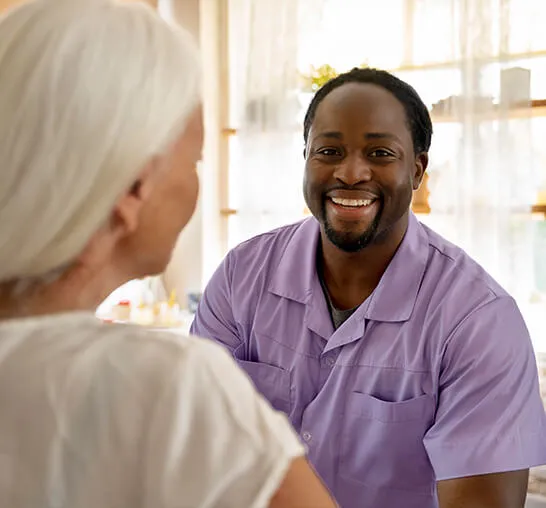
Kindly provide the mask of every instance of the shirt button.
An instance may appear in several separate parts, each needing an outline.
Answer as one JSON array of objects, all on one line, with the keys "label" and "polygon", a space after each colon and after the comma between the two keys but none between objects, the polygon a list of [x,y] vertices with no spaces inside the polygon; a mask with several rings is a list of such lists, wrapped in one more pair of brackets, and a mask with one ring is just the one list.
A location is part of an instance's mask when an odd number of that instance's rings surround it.
[{"label": "shirt button", "polygon": [[312,436],[310,432],[306,431],[305,430],[302,434],[302,437],[305,442],[309,442],[311,440]]}]

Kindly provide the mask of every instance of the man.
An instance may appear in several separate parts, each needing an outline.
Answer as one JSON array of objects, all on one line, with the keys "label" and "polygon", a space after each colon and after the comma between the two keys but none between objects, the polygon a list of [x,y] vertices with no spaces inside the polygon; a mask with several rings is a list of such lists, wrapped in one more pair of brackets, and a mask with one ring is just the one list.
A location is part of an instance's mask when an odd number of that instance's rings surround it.
[{"label": "man", "polygon": [[479,266],[461,250],[421,224],[409,210],[412,194],[419,186],[427,166],[432,127],[428,111],[416,92],[408,85],[383,70],[357,69],[329,81],[315,96],[305,117],[305,198],[314,218],[255,237],[230,252],[211,280],[198,311],[192,332],[216,340],[229,349],[272,405],[286,412],[308,447],[310,458],[343,508],[520,508],[524,505],[529,467],[546,463],[546,422],[539,394],[536,364],[528,333],[514,300]]}]

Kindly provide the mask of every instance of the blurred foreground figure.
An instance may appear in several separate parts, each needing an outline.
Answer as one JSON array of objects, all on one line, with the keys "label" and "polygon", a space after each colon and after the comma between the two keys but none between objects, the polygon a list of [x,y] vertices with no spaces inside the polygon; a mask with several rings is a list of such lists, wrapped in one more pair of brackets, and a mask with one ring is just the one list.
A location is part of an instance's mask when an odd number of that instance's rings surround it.
[{"label": "blurred foreground figure", "polygon": [[164,271],[178,235],[192,215],[199,192],[195,166],[201,155],[203,136],[198,55],[188,34],[165,23],[149,8],[141,4],[86,0],[46,0],[27,3],[7,13],[0,21],[0,504],[7,508],[64,508],[329,507],[335,505],[305,460],[303,449],[285,416],[272,410],[222,348],[206,341],[156,333],[138,327],[103,324],[94,318],[94,309],[112,290],[128,280]]}]

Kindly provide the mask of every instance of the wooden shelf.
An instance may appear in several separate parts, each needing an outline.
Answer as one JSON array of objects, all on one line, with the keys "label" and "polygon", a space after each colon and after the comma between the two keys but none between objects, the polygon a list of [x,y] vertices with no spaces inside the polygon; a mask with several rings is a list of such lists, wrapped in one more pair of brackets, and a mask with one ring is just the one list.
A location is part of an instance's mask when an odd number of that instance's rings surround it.
[{"label": "wooden shelf", "polygon": [[[397,67],[388,69],[390,73],[409,72],[454,69],[462,69],[465,64],[462,60],[454,60],[450,61],[438,62],[422,64],[403,64]],[[522,52],[503,55],[492,55],[487,57],[474,59],[474,63],[477,65],[486,65],[533,59],[542,58],[546,58],[546,50],[538,50],[540,51]]]},{"label": "wooden shelf", "polygon": [[546,218],[546,204],[537,204],[532,206],[531,210],[533,214],[543,214]]},{"label": "wooden shelf", "polygon": [[[412,203],[411,207],[412,211],[416,214],[427,215],[431,213],[431,209],[429,205],[424,203]],[[546,217],[546,204],[539,204],[531,206],[531,213],[536,214],[542,214]],[[240,212],[236,209],[221,209],[220,214],[225,217],[236,215]],[[308,208],[304,208],[303,213],[304,216],[309,216],[312,214]]]},{"label": "wooden shelf", "polygon": [[427,204],[422,204],[414,203],[416,204],[412,204],[411,208],[414,213],[417,214],[429,214],[431,213],[431,209],[429,205]]},{"label": "wooden shelf", "polygon": [[233,128],[223,128],[221,132],[223,136],[228,137],[237,135],[237,129]]},{"label": "wooden shelf", "polygon": [[[535,106],[533,107],[525,107],[502,110],[494,110],[486,112],[482,114],[477,113],[472,115],[472,121],[478,120],[483,121],[490,121],[510,119],[525,119],[541,117],[546,117],[546,106]],[[460,116],[447,114],[431,113],[431,116],[433,123],[464,123],[464,117]]]},{"label": "wooden shelf", "polygon": [[[505,110],[494,110],[471,116],[471,121],[490,121],[510,119],[528,119],[533,118],[546,117],[546,105],[542,106],[524,107]],[[466,119],[462,116],[447,114],[431,113],[431,118],[434,123],[463,123]],[[237,128],[223,128],[221,132],[223,136],[228,137],[234,136],[238,134]]]}]

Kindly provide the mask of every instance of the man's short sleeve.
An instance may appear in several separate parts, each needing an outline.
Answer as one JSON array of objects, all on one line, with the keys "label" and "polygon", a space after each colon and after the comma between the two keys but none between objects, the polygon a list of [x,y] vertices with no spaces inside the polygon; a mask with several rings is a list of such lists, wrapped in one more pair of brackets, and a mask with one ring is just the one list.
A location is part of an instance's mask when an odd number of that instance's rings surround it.
[{"label": "man's short sleeve", "polygon": [[230,252],[214,273],[205,290],[190,330],[192,334],[211,339],[224,346],[232,353],[241,345],[243,341],[240,336],[233,314],[231,302],[231,289],[230,285],[231,275],[231,254]]},{"label": "man's short sleeve", "polygon": [[447,342],[442,359],[437,410],[435,422],[425,435],[424,443],[438,480],[524,469],[546,463],[546,431],[545,414],[539,393],[536,361],[527,329],[515,303],[510,297],[502,297],[474,310],[456,329]]},{"label": "man's short sleeve", "polygon": [[191,347],[186,349],[173,377],[165,383],[164,394],[157,400],[155,410],[152,414],[148,439],[149,453],[146,469],[147,492],[153,495],[146,506],[179,507],[197,507],[256,508],[266,506],[279,487],[294,459],[305,454],[303,447],[285,416],[273,410],[269,405],[254,389],[250,381],[226,352],[220,347],[207,340],[190,337]]}]

